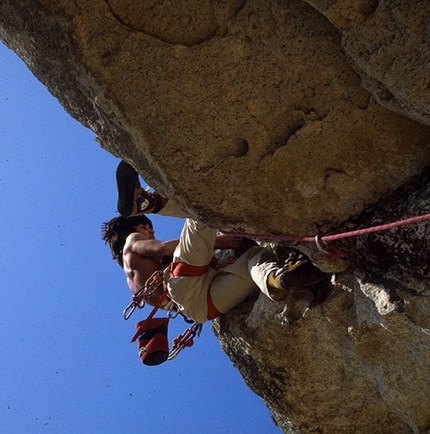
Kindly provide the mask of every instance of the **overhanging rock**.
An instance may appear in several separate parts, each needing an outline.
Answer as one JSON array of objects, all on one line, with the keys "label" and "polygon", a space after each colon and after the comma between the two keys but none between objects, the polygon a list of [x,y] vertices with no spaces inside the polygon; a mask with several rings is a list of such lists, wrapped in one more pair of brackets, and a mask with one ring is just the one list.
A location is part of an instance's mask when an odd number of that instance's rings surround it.
[{"label": "overhanging rock", "polygon": [[[376,87],[365,85],[356,71],[371,71],[373,58],[381,51],[380,45],[370,45],[360,32],[355,43],[367,46],[367,52],[343,48],[356,26],[342,31],[308,3],[297,0],[284,1],[194,2],[166,3],[117,0],[75,1],[19,0],[2,2],[1,9],[1,38],[22,57],[33,71],[59,99],[69,112],[95,131],[101,146],[133,163],[151,186],[175,200],[184,208],[219,227],[306,235],[344,221],[395,189],[423,169],[430,157],[429,128],[415,120],[424,119],[405,106],[401,115],[377,104],[381,99]],[[391,19],[386,2],[380,2],[374,12],[357,28],[362,29],[376,17],[378,29]],[[421,48],[412,62],[414,74],[428,77],[425,53]],[[405,13],[394,16],[417,39],[424,38],[422,25],[410,29]],[[396,85],[405,87],[402,95],[410,95],[415,82],[398,80]],[[412,66],[400,58],[394,65],[405,74]],[[391,32],[394,40],[387,49],[396,52],[394,26]],[[386,61],[387,74],[392,70],[391,63]],[[334,11],[326,14],[335,22]],[[384,75],[378,63],[378,77]],[[429,98],[425,90],[419,98]],[[392,94],[397,89],[387,84]],[[421,3],[422,15],[427,7]]]}]

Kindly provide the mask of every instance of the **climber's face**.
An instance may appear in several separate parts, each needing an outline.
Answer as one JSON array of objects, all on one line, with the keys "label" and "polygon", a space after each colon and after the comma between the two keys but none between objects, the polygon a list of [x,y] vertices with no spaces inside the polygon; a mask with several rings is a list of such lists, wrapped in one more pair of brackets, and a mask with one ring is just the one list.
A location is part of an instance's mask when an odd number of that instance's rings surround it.
[{"label": "climber's face", "polygon": [[135,228],[136,232],[137,232],[143,235],[148,239],[155,239],[155,231],[148,225],[140,224],[136,227]]}]

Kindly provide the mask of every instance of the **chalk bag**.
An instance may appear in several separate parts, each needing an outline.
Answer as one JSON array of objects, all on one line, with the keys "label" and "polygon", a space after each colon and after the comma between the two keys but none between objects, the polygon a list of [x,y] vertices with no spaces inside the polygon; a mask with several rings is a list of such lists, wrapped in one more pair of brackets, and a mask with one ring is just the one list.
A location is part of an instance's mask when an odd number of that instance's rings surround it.
[{"label": "chalk bag", "polygon": [[169,355],[169,350],[167,334],[169,319],[168,317],[164,318],[151,318],[141,321],[136,324],[136,329],[137,331],[131,342],[138,341],[138,353],[143,364],[150,366],[158,365],[166,361]]}]

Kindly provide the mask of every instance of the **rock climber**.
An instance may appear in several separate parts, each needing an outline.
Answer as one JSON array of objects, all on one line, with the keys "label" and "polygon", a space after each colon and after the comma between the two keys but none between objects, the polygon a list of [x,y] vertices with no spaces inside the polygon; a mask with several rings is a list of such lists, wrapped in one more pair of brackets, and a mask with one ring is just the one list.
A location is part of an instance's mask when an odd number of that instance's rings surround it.
[{"label": "rock climber", "polygon": [[[164,284],[167,289],[169,298],[182,314],[200,324],[213,319],[233,308],[246,299],[257,288],[273,301],[285,301],[291,289],[311,285],[325,279],[328,275],[322,272],[308,261],[303,261],[280,266],[277,256],[268,249],[258,246],[252,247],[238,258],[231,256],[217,262],[213,260],[214,249],[235,249],[242,243],[240,238],[227,235],[218,235],[217,230],[209,227],[198,221],[187,217],[179,240],[162,241],[156,240],[152,222],[144,213],[172,214],[181,218],[184,214],[175,203],[154,193],[150,193],[141,187],[138,174],[130,165],[122,161],[119,165],[116,173],[118,192],[118,210],[121,215],[103,224],[102,231],[102,238],[109,246],[113,257],[124,270],[130,290],[135,293],[139,291],[153,272],[162,270],[166,262],[171,264],[164,274]],[[147,302],[154,306],[164,288],[159,288]]]}]

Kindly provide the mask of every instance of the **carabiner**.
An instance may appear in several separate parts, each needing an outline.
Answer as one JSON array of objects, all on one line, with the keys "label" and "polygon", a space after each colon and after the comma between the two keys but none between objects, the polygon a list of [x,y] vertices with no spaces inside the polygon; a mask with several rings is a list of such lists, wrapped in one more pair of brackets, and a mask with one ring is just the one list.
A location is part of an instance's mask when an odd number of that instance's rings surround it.
[{"label": "carabiner", "polygon": [[171,300],[170,300],[163,309],[167,311],[167,316],[171,319],[175,319],[179,314],[180,313],[178,307],[177,309],[175,303]]},{"label": "carabiner", "polygon": [[172,349],[169,353],[167,360],[171,360],[177,357],[177,356],[185,347],[189,347],[193,345],[193,338],[197,335],[199,338],[202,328],[202,324],[194,323],[190,328],[186,329],[182,335],[178,336],[177,340]]},{"label": "carabiner", "polygon": [[133,301],[124,309],[123,314],[123,316],[124,320],[128,320],[136,308],[136,306],[134,302]]},{"label": "carabiner", "polygon": [[166,267],[162,270],[158,271],[156,271],[146,280],[145,285],[146,288],[152,288],[156,289],[163,281],[163,273]]},{"label": "carabiner", "polygon": [[141,309],[145,306],[145,302],[142,298],[138,303],[134,300],[132,300],[130,304],[125,308],[123,312],[123,316],[124,320],[128,320],[135,310],[137,308]]},{"label": "carabiner", "polygon": [[315,238],[316,248],[317,246],[318,250],[325,254],[330,253],[322,247],[320,243],[319,236],[320,235],[316,235]]},{"label": "carabiner", "polygon": [[319,236],[317,236],[319,235],[315,236],[315,242],[318,249],[320,251],[323,253],[324,258],[330,260],[334,258],[338,259],[342,261],[346,261],[348,257],[348,255],[343,252],[339,249],[333,246],[328,245],[324,249],[320,243]]}]

